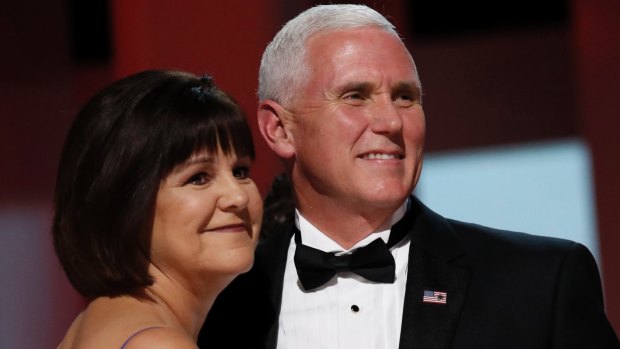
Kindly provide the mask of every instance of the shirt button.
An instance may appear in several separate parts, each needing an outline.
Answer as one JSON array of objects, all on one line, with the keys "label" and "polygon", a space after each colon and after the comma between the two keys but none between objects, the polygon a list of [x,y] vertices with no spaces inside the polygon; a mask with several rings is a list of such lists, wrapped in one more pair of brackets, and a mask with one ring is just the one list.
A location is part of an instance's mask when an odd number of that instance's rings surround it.
[{"label": "shirt button", "polygon": [[356,305],[352,305],[351,307],[351,311],[355,313],[359,312],[360,308]]}]

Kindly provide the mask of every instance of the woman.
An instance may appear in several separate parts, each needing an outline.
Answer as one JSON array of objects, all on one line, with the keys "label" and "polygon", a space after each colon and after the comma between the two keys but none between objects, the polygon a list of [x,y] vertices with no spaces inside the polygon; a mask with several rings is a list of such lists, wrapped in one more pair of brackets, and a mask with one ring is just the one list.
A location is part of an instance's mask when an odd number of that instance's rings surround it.
[{"label": "woman", "polygon": [[262,204],[258,190],[248,174],[254,152],[250,129],[239,106],[207,77],[200,78],[188,73],[173,71],[147,71],[130,76],[111,85],[92,98],[79,113],[70,130],[63,150],[56,185],[53,231],[54,244],[63,268],[75,289],[89,300],[88,306],[74,321],[58,348],[64,349],[95,348],[196,348],[196,338],[214,299],[235,277],[251,268],[262,215]]}]

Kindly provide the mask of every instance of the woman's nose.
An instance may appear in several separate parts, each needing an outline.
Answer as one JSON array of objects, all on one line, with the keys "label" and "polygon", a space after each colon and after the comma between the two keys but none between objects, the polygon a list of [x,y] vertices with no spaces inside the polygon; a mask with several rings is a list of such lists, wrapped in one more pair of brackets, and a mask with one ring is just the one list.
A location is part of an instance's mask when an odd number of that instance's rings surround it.
[{"label": "woman's nose", "polygon": [[247,193],[244,189],[241,183],[238,182],[237,178],[231,176],[231,178],[226,179],[222,185],[220,197],[218,199],[218,207],[223,211],[231,211],[235,212],[240,211],[246,208],[249,199]]}]

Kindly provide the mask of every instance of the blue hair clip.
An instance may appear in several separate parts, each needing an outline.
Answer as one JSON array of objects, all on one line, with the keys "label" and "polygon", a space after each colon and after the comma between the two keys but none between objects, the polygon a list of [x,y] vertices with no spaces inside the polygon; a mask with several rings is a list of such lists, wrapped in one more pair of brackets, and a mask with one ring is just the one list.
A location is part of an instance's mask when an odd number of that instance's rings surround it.
[{"label": "blue hair clip", "polygon": [[202,85],[207,87],[209,89],[213,89],[215,84],[214,78],[210,75],[206,74],[199,78]]},{"label": "blue hair clip", "polygon": [[199,78],[200,85],[198,86],[191,87],[192,93],[196,96],[199,101],[204,102],[206,101],[208,93],[212,93],[215,88],[214,80],[212,76],[206,74]]},{"label": "blue hair clip", "polygon": [[205,102],[206,100],[206,95],[204,90],[202,86],[193,86],[195,87],[191,87],[191,91],[200,102]]}]

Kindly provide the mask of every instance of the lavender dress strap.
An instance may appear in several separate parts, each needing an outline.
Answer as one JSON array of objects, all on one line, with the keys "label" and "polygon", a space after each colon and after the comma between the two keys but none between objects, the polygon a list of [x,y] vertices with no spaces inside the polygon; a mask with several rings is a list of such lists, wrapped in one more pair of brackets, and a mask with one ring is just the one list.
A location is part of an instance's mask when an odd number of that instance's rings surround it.
[{"label": "lavender dress strap", "polygon": [[153,327],[149,327],[141,329],[137,331],[127,338],[127,339],[123,344],[120,349],[124,349],[130,340],[134,337],[140,333],[150,329],[156,328],[160,328],[160,326],[151,326]]}]

